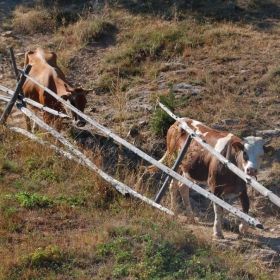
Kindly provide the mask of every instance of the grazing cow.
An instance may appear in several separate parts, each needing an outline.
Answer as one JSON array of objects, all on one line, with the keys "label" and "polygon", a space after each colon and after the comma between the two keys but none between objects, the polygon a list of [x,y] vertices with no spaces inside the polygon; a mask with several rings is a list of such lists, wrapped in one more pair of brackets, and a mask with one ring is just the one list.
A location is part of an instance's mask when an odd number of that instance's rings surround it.
[{"label": "grazing cow", "polygon": [[[197,142],[192,140],[190,145],[179,168],[178,173],[182,172],[183,176],[198,182],[207,182],[213,194],[220,198],[228,196],[239,196],[242,206],[243,212],[248,213],[249,207],[249,199],[247,194],[246,183]],[[271,157],[275,149],[271,146],[265,146],[263,140],[259,137],[248,136],[242,140],[230,133],[222,132],[210,128],[197,121],[187,118],[181,119],[203,140],[205,141],[226,158],[247,174],[251,176],[256,176],[260,167],[264,153],[268,153]],[[179,127],[180,122],[176,121],[169,129],[167,133],[167,150],[160,162],[162,162],[168,157],[172,155],[177,155],[183,147],[188,135],[186,131]],[[170,185],[171,201],[171,208],[177,214],[176,195],[179,188],[186,210],[186,216],[192,216],[192,210],[189,199],[189,188],[185,185],[177,182],[172,181]],[[221,227],[222,213],[222,209],[219,205],[214,204],[215,217],[214,226],[214,238],[223,238]],[[248,227],[248,223],[242,222],[239,227],[240,234],[245,234]]]},{"label": "grazing cow", "polygon": [[[57,65],[57,55],[53,52],[45,51],[38,47],[35,51],[30,51],[25,54],[25,68],[28,64],[32,65],[29,75],[35,79],[41,84],[51,90],[64,100],[68,100],[73,106],[83,112],[86,104],[86,96],[91,90],[85,90],[81,88],[73,88],[68,85],[64,74]],[[46,106],[63,113],[67,113],[63,105],[47,92],[37,85],[28,79],[27,78],[23,86],[23,92],[24,96],[34,100]],[[44,121],[48,124],[56,124],[56,126],[60,131],[61,127],[61,120],[55,123],[56,117],[51,114],[44,111],[43,116]],[[87,122],[73,111],[71,116],[74,118],[76,126],[84,126]],[[30,130],[30,121],[27,124],[27,129]]]}]

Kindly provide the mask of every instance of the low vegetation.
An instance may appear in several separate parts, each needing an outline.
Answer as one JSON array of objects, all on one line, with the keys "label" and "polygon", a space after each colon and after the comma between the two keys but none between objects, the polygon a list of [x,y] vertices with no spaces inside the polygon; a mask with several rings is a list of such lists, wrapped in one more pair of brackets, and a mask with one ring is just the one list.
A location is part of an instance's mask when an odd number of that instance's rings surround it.
[{"label": "low vegetation", "polygon": [[22,136],[17,136],[3,128],[1,130],[0,163],[1,183],[2,189],[0,197],[1,207],[1,250],[0,279],[7,279],[162,279],[271,279],[260,264],[250,265],[237,252],[231,251],[220,252],[209,244],[201,237],[195,236],[173,219],[132,198],[124,198],[94,174],[86,168],[70,162],[44,147],[34,147],[33,143]]},{"label": "low vegetation", "polygon": [[[277,0],[257,1],[253,0],[220,1],[163,1],[159,0],[143,1],[114,0],[106,1],[71,1],[63,0],[45,1],[31,1],[31,5],[15,6],[12,14],[6,17],[0,29],[4,32],[12,26],[13,36],[5,38],[0,48],[0,61],[5,64],[9,55],[6,47],[11,45],[21,50],[33,49],[39,44],[58,53],[59,64],[70,81],[96,88],[96,95],[89,97],[88,110],[91,114],[96,109],[101,122],[122,136],[127,135],[127,126],[144,116],[148,124],[141,127],[144,149],[151,154],[155,153],[152,142],[159,139],[163,144],[166,130],[173,121],[156,106],[159,100],[177,115],[191,117],[212,125],[219,125],[240,136],[246,136],[260,129],[274,128],[279,121],[279,61],[274,57],[279,48],[279,30],[280,8]],[[230,250],[208,243],[207,229],[192,232],[188,226],[193,224],[172,218],[131,197],[123,197],[111,186],[89,169],[69,160],[42,146],[1,126],[0,131],[0,261],[0,279],[194,279],[277,279],[280,267],[262,263],[259,259],[248,259],[251,250],[263,247],[256,241],[249,245],[246,239],[237,241],[237,245]],[[141,96],[142,91],[149,92],[147,99],[155,106],[142,112],[126,111],[126,103]],[[142,175],[140,168],[134,169],[130,166],[124,175],[122,166],[113,167],[111,171],[132,187]],[[265,185],[279,195],[279,161],[271,159],[264,163],[272,168]],[[279,210],[259,202],[251,210],[266,221],[268,213],[279,224]],[[103,147],[83,151],[98,167],[106,166]],[[152,178],[150,183],[145,181],[145,195],[152,197],[158,188],[160,179]],[[183,94],[175,86],[182,82],[195,88],[196,92]],[[10,74],[0,72],[0,83],[12,84]],[[237,125],[225,125],[223,119],[234,119]],[[272,138],[272,145],[279,147],[279,138]],[[23,56],[17,56],[18,64],[23,65]],[[109,109],[113,107],[117,110],[113,115]],[[168,205],[168,197],[164,203]]]}]

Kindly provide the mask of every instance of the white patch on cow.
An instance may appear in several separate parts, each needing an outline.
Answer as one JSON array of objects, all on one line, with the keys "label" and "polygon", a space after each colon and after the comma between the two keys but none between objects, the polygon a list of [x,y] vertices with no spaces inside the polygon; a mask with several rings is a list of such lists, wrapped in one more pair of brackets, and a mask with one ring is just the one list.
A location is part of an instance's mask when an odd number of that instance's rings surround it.
[{"label": "white patch on cow", "polygon": [[203,125],[201,122],[194,120],[193,119],[191,124],[194,128],[194,132],[198,135],[203,135],[203,134],[199,129],[198,125]]},{"label": "white patch on cow", "polygon": [[229,133],[231,134],[229,134],[225,137],[219,139],[216,144],[214,148],[217,152],[221,153],[229,141],[233,135],[234,134]]},{"label": "white patch on cow", "polygon": [[[264,151],[263,147],[265,143],[260,137],[249,136],[249,137],[244,138],[244,149],[243,153],[246,152],[248,157],[248,158],[247,162],[243,161],[243,166],[245,173],[249,174],[250,175],[256,175],[261,165],[264,153]],[[250,169],[252,170],[253,174],[250,174]]]}]

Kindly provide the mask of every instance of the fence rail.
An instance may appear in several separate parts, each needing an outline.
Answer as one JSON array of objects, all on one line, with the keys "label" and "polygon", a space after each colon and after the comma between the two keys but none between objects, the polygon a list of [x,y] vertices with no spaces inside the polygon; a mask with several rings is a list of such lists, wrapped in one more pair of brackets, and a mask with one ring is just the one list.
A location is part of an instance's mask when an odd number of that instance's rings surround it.
[{"label": "fence rail", "polygon": [[[260,222],[232,206],[200,187],[196,184],[159,162],[114,133],[89,117],[80,111],[50,90],[42,85],[23,71],[18,69],[21,74],[35,83],[71,110],[83,118],[89,123],[106,135],[127,148],[150,163],[160,169],[168,175],[184,184],[188,185],[192,189],[219,205],[223,208],[258,228],[264,228]],[[38,125],[47,130],[55,137],[65,145],[67,146],[70,151],[74,154],[74,160],[86,165],[98,173],[102,177],[122,193],[124,194],[129,193],[145,201],[155,207],[173,216],[174,213],[158,204],[141,195],[110,176],[99,169],[79,151],[74,148],[64,137],[43,122],[31,112],[18,102],[16,104],[19,109],[30,118],[35,121]],[[266,189],[265,195],[278,203],[279,198],[275,199],[274,194]],[[246,179],[247,183],[253,182],[254,180],[246,175]],[[9,89],[7,93],[12,94]],[[0,90],[2,90],[3,86],[0,86]],[[227,159],[224,164],[228,164]],[[17,130],[17,132],[23,133],[21,131]],[[68,157],[68,153],[64,155]],[[16,131],[14,127],[13,131]],[[195,141],[196,137],[194,137]]]},{"label": "fence rail", "polygon": [[201,194],[215,203],[219,205],[223,208],[258,228],[264,228],[260,222],[239,210],[212,194],[186,178],[182,176],[166,166],[162,164],[142,151],[123,139],[118,136],[111,131],[89,117],[61,98],[56,94],[36,81],[35,79],[26,74],[22,70],[18,70],[29,79],[42,88],[63,104],[83,118],[89,123],[106,135],[114,140],[132,151],[136,154],[157,167],[173,178],[187,185],[192,189]]},{"label": "fence rail", "polygon": [[[65,138],[55,130],[45,123],[39,118],[21,104],[17,103],[17,107],[26,115],[32,120],[36,122],[39,126],[46,130],[50,133],[69,149],[71,152],[70,154],[60,149],[55,146],[50,144],[49,147],[60,153],[68,158],[88,167],[96,172],[105,180],[109,183],[121,193],[124,195],[129,194],[141,200],[162,211],[170,215],[174,215],[174,213],[168,209],[159,204],[158,204],[144,196],[143,196],[124,184],[120,182],[104,172],[100,169],[78,150]],[[42,144],[46,144],[46,143],[34,135],[28,132],[18,128],[11,127],[11,130],[21,133]],[[74,156],[71,155],[74,154]]]},{"label": "fence rail", "polygon": [[180,123],[180,127],[186,131],[187,131],[187,133],[191,135],[193,140],[197,142],[206,149],[217,158],[233,172],[246,182],[248,184],[249,184],[263,195],[269,198],[273,203],[279,207],[280,207],[280,198],[271,191],[267,189],[255,180],[233,164],[227,159],[224,157],[208,144],[206,143],[198,136],[195,133],[183,120],[172,113],[167,107],[160,103],[159,102],[160,107],[174,119]]},{"label": "fence rail", "polygon": [[[39,109],[43,110],[56,116],[58,116],[62,118],[70,118],[69,116],[60,112],[47,107],[31,99],[25,97],[21,95],[18,95],[18,99]],[[0,86],[0,90],[12,96],[14,93],[13,91],[1,85]],[[2,96],[2,98],[6,99],[7,97]]]}]

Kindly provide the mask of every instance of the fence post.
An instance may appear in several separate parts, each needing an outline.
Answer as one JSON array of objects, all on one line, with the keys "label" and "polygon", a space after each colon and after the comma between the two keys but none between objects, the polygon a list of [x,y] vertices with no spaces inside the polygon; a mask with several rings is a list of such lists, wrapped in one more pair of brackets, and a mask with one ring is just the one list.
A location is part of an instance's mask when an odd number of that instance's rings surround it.
[{"label": "fence post", "polygon": [[[177,172],[177,170],[191,142],[193,136],[189,135],[177,159],[172,168],[173,171]],[[168,175],[166,178],[164,183],[162,187],[156,197],[155,200],[156,203],[160,203],[161,200],[168,186],[171,179],[171,176]]]},{"label": "fence post", "polygon": [[[14,69],[15,77],[17,81],[18,83],[20,79],[20,75],[17,67],[15,58],[14,54],[13,47],[10,47],[10,52],[12,63]],[[26,105],[25,101],[21,100],[23,105],[26,107]],[[22,89],[21,87],[19,94],[23,95]]]},{"label": "fence post", "polygon": [[[4,124],[6,121],[17,99],[18,95],[19,94],[26,79],[25,75],[22,75],[18,83],[15,91],[2,115],[0,119],[0,124]],[[24,72],[26,74],[28,74],[32,66],[28,64]]]},{"label": "fence post", "polygon": [[14,69],[15,75],[16,80],[18,81],[20,80],[19,73],[17,68],[15,59],[14,54],[13,47],[10,47],[10,52],[12,63]]}]

